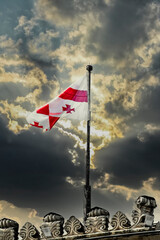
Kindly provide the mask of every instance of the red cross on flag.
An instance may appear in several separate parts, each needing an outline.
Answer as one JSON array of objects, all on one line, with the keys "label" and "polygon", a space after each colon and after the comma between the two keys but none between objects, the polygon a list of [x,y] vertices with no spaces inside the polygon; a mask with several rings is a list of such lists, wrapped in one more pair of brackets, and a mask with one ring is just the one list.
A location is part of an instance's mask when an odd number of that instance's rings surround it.
[{"label": "red cross on flag", "polygon": [[48,130],[50,130],[53,126],[59,119],[60,117],[63,118],[72,119],[87,120],[88,115],[87,114],[88,101],[87,90],[87,77],[85,76],[81,79],[80,79],[74,83],[63,92],[57,97],[28,115],[27,120],[30,125]]}]

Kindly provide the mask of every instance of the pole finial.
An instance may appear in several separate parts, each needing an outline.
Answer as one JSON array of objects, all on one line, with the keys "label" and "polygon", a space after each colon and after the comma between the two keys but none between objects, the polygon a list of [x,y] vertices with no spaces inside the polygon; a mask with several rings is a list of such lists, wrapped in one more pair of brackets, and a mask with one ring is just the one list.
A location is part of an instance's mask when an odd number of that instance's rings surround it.
[{"label": "pole finial", "polygon": [[91,72],[93,70],[93,66],[91,65],[87,65],[86,68],[87,71]]}]

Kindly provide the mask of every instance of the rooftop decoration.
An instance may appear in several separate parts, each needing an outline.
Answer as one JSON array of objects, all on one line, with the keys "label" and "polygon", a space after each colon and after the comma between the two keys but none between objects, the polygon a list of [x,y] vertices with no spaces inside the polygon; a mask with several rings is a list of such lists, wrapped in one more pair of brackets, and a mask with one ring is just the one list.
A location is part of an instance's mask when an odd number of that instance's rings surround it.
[{"label": "rooftop decoration", "polygon": [[[138,239],[152,239],[153,236],[157,235],[157,238],[153,238],[154,239],[160,239],[160,222],[154,224],[154,210],[157,206],[156,201],[154,198],[147,196],[141,196],[136,199],[136,208],[132,212],[132,223],[125,214],[120,211],[116,212],[113,217],[109,220],[110,216],[109,212],[103,208],[97,207],[91,208],[89,212],[87,213],[87,217],[83,224],[75,216],[71,216],[66,222],[63,217],[56,213],[50,212],[44,216],[42,225],[40,227],[40,233],[37,229],[32,223],[26,222],[19,232],[18,231],[19,226],[18,223],[10,219],[4,218],[0,220],[0,240],[16,240],[20,239],[25,240],[51,240],[58,239],[56,240],[73,239],[111,239],[115,236],[117,240],[125,236],[125,239],[132,239],[133,236],[138,236],[137,240]],[[150,238],[146,237],[150,236]]]}]

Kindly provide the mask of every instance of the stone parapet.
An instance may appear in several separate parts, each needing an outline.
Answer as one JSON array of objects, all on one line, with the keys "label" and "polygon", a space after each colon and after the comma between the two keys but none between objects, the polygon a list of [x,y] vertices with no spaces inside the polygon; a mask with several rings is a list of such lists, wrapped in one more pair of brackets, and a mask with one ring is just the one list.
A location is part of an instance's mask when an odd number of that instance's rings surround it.
[{"label": "stone parapet", "polygon": [[22,240],[57,240],[94,239],[127,240],[140,240],[138,239],[147,240],[160,240],[160,222],[154,224],[154,208],[157,206],[154,198],[147,196],[140,196],[136,201],[136,209],[132,213],[132,222],[128,219],[126,215],[120,211],[115,213],[110,220],[110,215],[108,211],[102,208],[98,207],[94,207],[88,212],[86,220],[83,225],[75,216],[71,216],[68,220],[64,220],[63,216],[56,213],[51,212],[44,216],[42,225],[40,227],[40,233],[32,223],[26,222],[22,228],[20,229],[20,233],[18,233],[18,223],[10,219],[4,218],[0,220],[0,240],[18,240],[18,236]]}]

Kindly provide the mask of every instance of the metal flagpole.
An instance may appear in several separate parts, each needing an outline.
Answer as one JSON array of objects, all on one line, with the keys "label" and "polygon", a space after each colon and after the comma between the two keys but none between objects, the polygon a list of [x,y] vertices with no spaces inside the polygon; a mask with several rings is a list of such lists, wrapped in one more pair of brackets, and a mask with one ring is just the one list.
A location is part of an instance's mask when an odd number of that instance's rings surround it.
[{"label": "metal flagpole", "polygon": [[90,65],[88,65],[87,64],[86,69],[88,72],[88,112],[87,129],[87,141],[86,158],[86,176],[84,190],[84,198],[85,196],[84,202],[85,200],[84,207],[84,221],[85,221],[87,217],[87,213],[90,211],[91,207],[91,194],[90,177],[90,131],[91,113],[90,107],[91,103],[90,95],[91,77],[91,72],[93,69],[94,68]]}]

